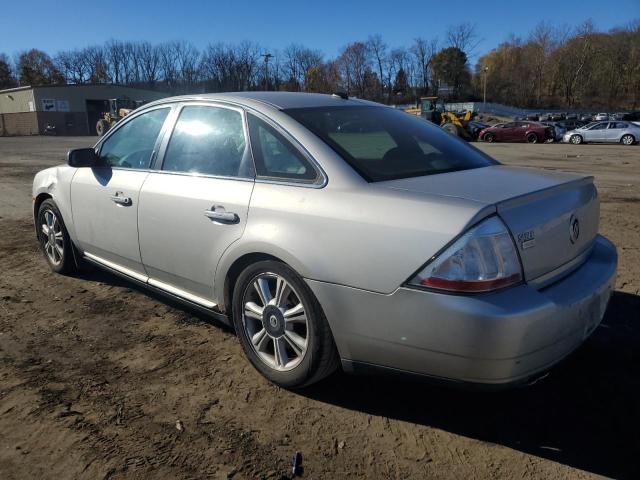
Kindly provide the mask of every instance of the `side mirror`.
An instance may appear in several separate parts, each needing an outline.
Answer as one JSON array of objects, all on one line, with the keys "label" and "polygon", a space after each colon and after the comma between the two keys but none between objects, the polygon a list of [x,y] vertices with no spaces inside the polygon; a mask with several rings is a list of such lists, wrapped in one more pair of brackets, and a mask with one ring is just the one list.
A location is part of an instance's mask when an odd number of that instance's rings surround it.
[{"label": "side mirror", "polygon": [[79,149],[74,149],[69,151],[67,155],[67,161],[68,165],[76,168],[89,167],[93,167],[97,165],[99,160],[98,156],[93,148],[81,148]]}]

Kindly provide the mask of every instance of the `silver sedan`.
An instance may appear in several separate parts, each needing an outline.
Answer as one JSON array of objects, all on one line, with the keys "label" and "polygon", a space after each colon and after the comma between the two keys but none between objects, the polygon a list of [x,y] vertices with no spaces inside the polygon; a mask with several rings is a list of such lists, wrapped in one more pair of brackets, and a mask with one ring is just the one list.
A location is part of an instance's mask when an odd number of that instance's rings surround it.
[{"label": "silver sedan", "polygon": [[564,173],[507,167],[424,120],[388,107],[339,95],[253,92],[168,98],[145,106],[118,123],[92,148],[69,151],[67,164],[38,172],[33,183],[33,210],[37,237],[47,262],[55,272],[70,274],[86,261],[207,312],[234,327],[247,358],[259,372],[278,385],[293,389],[318,381],[340,367],[347,372],[378,370],[415,374],[451,382],[501,386],[531,382],[580,345],[600,323],[615,282],[617,259],[615,246],[598,234],[599,200],[592,178]]},{"label": "silver sedan", "polygon": [[632,145],[640,140],[640,126],[632,122],[626,121],[606,121],[602,122],[593,122],[577,129],[566,132],[561,140],[566,143],[578,144],[590,142],[599,143],[621,143],[625,145]]}]

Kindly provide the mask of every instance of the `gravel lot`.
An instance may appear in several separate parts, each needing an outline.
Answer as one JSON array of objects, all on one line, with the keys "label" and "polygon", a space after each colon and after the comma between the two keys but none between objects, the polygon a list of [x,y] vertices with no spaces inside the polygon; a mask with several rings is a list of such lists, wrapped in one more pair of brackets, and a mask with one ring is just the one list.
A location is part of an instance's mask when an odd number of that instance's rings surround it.
[{"label": "gravel lot", "polygon": [[487,144],[477,146],[507,164],[565,170],[594,175],[601,194],[601,231],[618,245],[620,257],[618,284],[602,326],[578,351],[554,369],[547,379],[530,388],[500,393],[472,393],[377,377],[349,377],[339,374],[296,394],[270,385],[246,362],[233,333],[204,317],[97,270],[72,278],[51,274],[36,245],[31,218],[30,180],[39,169],[62,162],[67,148],[94,144],[94,138],[29,137],[0,139],[0,475],[1,479],[196,478],[290,478],[292,454],[301,451],[305,478],[549,478],[640,478],[640,146]]}]

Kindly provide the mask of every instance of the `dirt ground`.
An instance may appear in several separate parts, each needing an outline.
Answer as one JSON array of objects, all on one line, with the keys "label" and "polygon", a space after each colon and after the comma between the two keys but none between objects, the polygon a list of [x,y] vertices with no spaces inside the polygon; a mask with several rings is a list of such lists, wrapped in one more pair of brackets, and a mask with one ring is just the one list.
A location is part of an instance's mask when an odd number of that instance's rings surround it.
[{"label": "dirt ground", "polygon": [[601,231],[618,245],[620,260],[618,284],[603,324],[578,351],[555,368],[547,379],[529,388],[499,393],[467,392],[378,377],[349,377],[340,373],[302,392],[290,392],[268,384],[245,360],[234,334],[211,320],[98,270],[73,278],[51,274],[36,245],[30,214],[30,186],[35,171],[62,162],[68,147],[92,145],[94,138],[0,138],[0,475],[1,479],[232,478],[290,478],[292,454],[301,452],[305,478],[591,478],[597,476],[640,479],[640,147],[488,144],[479,147],[507,164],[574,171],[594,175],[602,198]]}]

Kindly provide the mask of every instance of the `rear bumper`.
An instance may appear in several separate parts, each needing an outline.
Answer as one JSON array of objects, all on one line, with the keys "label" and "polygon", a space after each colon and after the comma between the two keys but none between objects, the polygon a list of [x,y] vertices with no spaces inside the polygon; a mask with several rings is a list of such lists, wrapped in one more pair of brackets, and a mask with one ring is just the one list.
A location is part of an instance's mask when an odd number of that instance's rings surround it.
[{"label": "rear bumper", "polygon": [[330,324],[341,356],[346,365],[366,365],[461,382],[490,385],[514,384],[525,382],[546,370],[577,348],[600,323],[615,283],[617,256],[615,247],[604,237],[599,236],[590,255],[582,265],[567,276],[547,287],[539,289],[526,284],[491,294],[471,296],[450,295],[402,287],[387,295],[311,280],[306,280],[321,303]]}]

